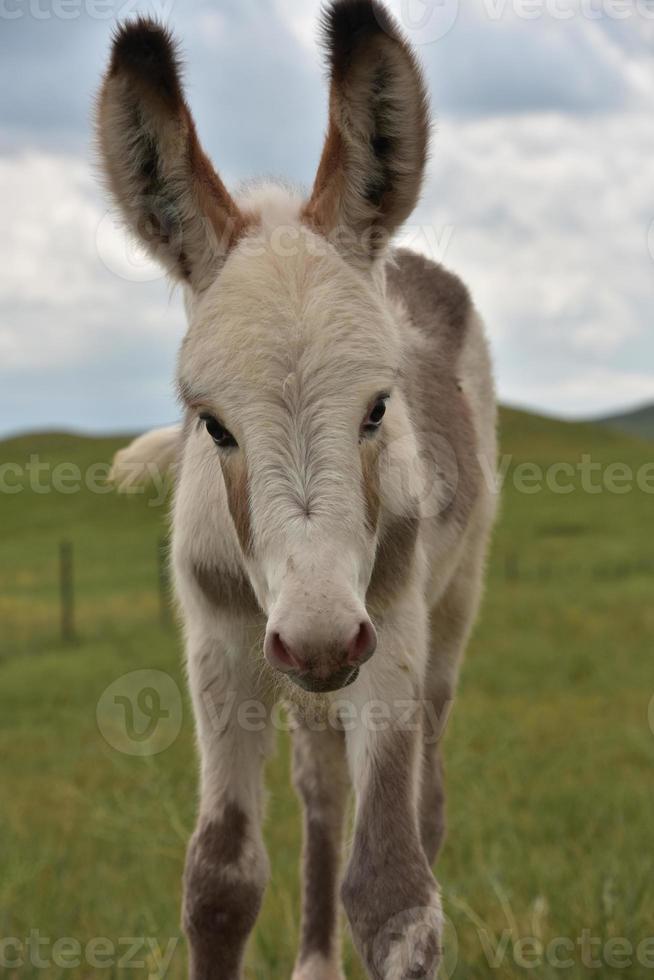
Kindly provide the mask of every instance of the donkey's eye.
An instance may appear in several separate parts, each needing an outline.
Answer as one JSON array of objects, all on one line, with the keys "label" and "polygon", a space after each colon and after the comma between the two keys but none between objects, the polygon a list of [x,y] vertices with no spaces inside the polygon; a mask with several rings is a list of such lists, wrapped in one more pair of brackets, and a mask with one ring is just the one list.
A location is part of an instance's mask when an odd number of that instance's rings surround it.
[{"label": "donkey's eye", "polygon": [[379,428],[386,411],[386,407],[387,395],[377,399],[363,422],[363,432],[368,434],[373,433]]},{"label": "donkey's eye", "polygon": [[208,433],[216,445],[221,448],[232,448],[237,446],[237,442],[229,431],[214,417],[208,414],[204,414],[199,417],[203,423]]}]

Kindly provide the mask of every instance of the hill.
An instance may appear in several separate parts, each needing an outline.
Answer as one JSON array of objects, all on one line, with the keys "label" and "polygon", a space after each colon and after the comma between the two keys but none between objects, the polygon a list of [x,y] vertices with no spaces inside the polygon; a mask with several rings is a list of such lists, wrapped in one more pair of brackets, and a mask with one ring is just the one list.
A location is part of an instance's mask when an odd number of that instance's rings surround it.
[{"label": "hill", "polygon": [[633,410],[598,419],[597,424],[637,437],[649,440],[654,440],[654,403],[650,403]]}]

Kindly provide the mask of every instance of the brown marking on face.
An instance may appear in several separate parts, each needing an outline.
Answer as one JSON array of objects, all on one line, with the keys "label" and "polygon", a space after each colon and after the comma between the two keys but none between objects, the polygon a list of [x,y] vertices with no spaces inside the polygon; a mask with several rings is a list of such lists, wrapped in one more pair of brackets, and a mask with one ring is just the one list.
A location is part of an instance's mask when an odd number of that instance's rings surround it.
[{"label": "brown marking on face", "polygon": [[389,516],[381,528],[373,570],[367,593],[366,602],[372,610],[379,612],[384,609],[409,581],[420,525],[420,518],[413,513],[402,516]]},{"label": "brown marking on face", "polygon": [[443,522],[455,522],[460,528],[465,526],[479,491],[482,475],[477,457],[477,438],[468,402],[459,382],[459,361],[473,309],[468,291],[458,277],[422,256],[399,248],[387,268],[387,282],[390,295],[403,301],[412,324],[428,341],[417,350],[409,351],[403,371],[404,392],[410,407],[419,444],[426,457],[438,462],[444,484],[446,504],[438,517]]},{"label": "brown marking on face", "polygon": [[240,544],[244,554],[252,555],[252,533],[250,511],[249,487],[247,467],[242,453],[237,450],[224,453],[220,455],[220,463],[227,493],[228,505]]},{"label": "brown marking on face", "polygon": [[360,448],[362,471],[362,483],[365,511],[365,521],[367,529],[372,533],[376,532],[379,516],[380,504],[379,481],[379,459],[382,446],[380,437],[362,440]]},{"label": "brown marking on face", "polygon": [[220,820],[207,821],[198,827],[188,848],[184,878],[184,902],[183,919],[190,946],[191,980],[199,980],[218,975],[231,978],[239,976],[245,942],[255,922],[261,904],[263,889],[261,884],[238,873],[238,864],[244,852],[248,831],[248,818],[235,803],[228,803]]},{"label": "brown marking on face", "polygon": [[182,472],[182,464],[187,440],[192,432],[194,424],[197,420],[197,416],[189,407],[185,408],[177,449],[176,465],[174,471],[177,480]]},{"label": "brown marking on face", "polygon": [[[196,562],[191,570],[197,584],[205,597],[215,608],[249,617],[261,615],[262,611],[250,582],[244,570],[227,568],[217,563],[206,565]],[[181,473],[182,468],[181,464],[185,445],[197,422],[197,416],[194,410],[187,408],[184,415],[182,430],[180,435],[176,473]],[[188,391],[182,381],[179,386],[181,399],[186,402]],[[223,477],[226,472],[223,466]]]}]

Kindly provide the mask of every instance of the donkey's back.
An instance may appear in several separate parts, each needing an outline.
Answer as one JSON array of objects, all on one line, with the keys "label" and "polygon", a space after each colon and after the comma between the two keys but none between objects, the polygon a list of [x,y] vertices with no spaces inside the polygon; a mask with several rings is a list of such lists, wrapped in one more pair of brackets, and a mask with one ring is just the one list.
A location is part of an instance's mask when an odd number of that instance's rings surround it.
[{"label": "donkey's back", "polygon": [[395,304],[406,338],[401,382],[410,406],[420,448],[421,523],[428,560],[433,569],[428,596],[430,606],[436,602],[458,563],[463,548],[471,538],[480,537],[482,551],[495,514],[493,474],[496,462],[496,404],[490,359],[484,330],[468,290],[460,278],[440,264],[407,249],[395,250],[386,268],[388,299]]}]

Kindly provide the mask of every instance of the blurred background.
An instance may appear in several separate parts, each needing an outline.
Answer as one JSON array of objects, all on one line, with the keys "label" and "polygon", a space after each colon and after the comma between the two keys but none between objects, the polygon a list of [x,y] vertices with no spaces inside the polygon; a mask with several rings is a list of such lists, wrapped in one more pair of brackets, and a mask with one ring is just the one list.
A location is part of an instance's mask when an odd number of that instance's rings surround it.
[{"label": "blurred background", "polygon": [[[422,202],[405,237],[461,272],[471,285],[492,339],[502,400],[566,418],[604,414],[654,398],[654,334],[651,328],[654,234],[654,126],[654,2],[646,0],[397,0],[391,3],[424,64],[431,90],[434,126],[433,156]],[[183,324],[180,295],[171,297],[159,271],[127,244],[110,216],[93,172],[90,125],[93,103],[114,23],[139,11],[156,15],[177,30],[185,60],[188,94],[203,142],[229,186],[261,176],[281,177],[308,188],[315,173],[326,122],[324,75],[316,34],[318,0],[224,0],[220,2],[79,0],[4,0],[1,16],[0,189],[3,223],[0,296],[0,428],[6,432],[37,426],[115,430],[116,425],[136,429],[176,418],[170,380]]]},{"label": "blurred background", "polygon": [[[424,65],[433,101],[433,151],[421,204],[403,232],[403,241],[463,275],[488,326],[501,402],[501,515],[490,564],[488,593],[445,740],[449,790],[449,837],[438,868],[449,920],[445,977],[652,977],[654,968],[654,861],[651,843],[654,743],[652,503],[654,492],[654,63],[654,0],[388,0]],[[185,60],[187,92],[204,145],[230,187],[264,175],[309,187],[316,169],[326,123],[325,77],[316,31],[319,3],[314,0],[160,0],[1,0],[0,10],[0,543],[0,842],[0,977],[184,977],[185,952],[179,929],[180,874],[195,807],[195,757],[166,568],[167,497],[162,485],[119,497],[106,482],[109,459],[129,435],[178,418],[172,383],[176,351],[185,330],[181,298],[122,232],[94,174],[91,110],[116,23],[140,12],[162,19],[176,31]],[[269,840],[274,876],[248,958],[248,980],[290,977],[298,928],[299,815],[288,781],[285,734],[270,767]],[[132,718],[115,713],[115,691],[132,703]],[[362,977],[348,946],[347,977]],[[127,938],[141,937],[128,958]]]}]

